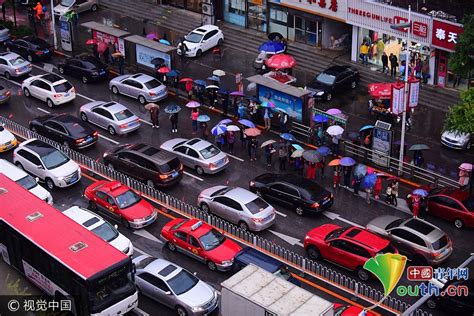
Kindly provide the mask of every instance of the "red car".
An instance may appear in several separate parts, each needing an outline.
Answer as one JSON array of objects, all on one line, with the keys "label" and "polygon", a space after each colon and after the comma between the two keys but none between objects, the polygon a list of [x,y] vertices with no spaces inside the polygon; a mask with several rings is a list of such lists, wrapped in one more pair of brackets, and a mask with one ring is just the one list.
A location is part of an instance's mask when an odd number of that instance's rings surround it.
[{"label": "red car", "polygon": [[461,228],[465,226],[470,227],[474,227],[474,195],[469,195],[469,192],[466,192],[459,189],[449,188],[438,190],[432,190],[428,198],[428,204],[427,212],[435,216],[454,222],[455,228]]},{"label": "red car", "polygon": [[[347,305],[336,303],[334,303],[334,315],[337,316],[359,316],[363,310],[362,308],[355,306],[351,305]],[[365,315],[366,316],[374,316],[377,315],[369,311],[367,311]]]},{"label": "red car", "polygon": [[98,181],[86,188],[85,192],[85,196],[89,201],[89,208],[95,211],[99,211],[113,220],[121,222],[127,227],[137,229],[144,227],[154,222],[157,217],[157,210],[137,193],[126,185],[122,184],[118,181],[103,181]]},{"label": "red car", "polygon": [[186,254],[189,256],[205,263],[211,271],[219,270],[220,271],[227,271],[232,269],[235,255],[241,250],[241,247],[231,240],[227,238],[213,227],[195,219],[175,219],[166,224],[161,231],[161,238],[164,239],[169,250],[173,251],[177,250]]},{"label": "red car", "polygon": [[325,224],[312,230],[305,235],[304,246],[309,257],[314,260],[322,258],[335,263],[350,270],[357,270],[358,276],[362,281],[368,280],[370,276],[369,272],[362,267],[367,260],[380,253],[398,253],[398,251],[392,246],[388,240],[378,236],[364,229],[355,226],[343,228],[337,225],[331,224]]}]

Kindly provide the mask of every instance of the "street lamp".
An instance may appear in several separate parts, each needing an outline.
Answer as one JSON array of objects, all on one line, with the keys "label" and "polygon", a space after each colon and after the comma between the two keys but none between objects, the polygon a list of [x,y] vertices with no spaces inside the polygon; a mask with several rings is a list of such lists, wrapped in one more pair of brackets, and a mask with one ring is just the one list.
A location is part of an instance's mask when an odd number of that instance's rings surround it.
[{"label": "street lamp", "polygon": [[403,162],[405,141],[406,125],[406,112],[408,108],[408,69],[409,69],[408,65],[410,57],[410,50],[409,46],[411,42],[411,32],[412,34],[411,25],[411,4],[408,7],[408,23],[403,23],[390,25],[390,28],[398,30],[408,27],[408,32],[406,49],[405,70],[405,81],[404,79],[405,85],[404,101],[404,109],[402,115],[402,121],[401,136],[400,147],[399,164],[399,168],[398,172],[401,176],[403,172]]},{"label": "street lamp", "polygon": [[57,50],[58,48],[58,44],[56,30],[55,22],[54,9],[54,0],[51,0],[50,3],[51,9],[52,29],[54,45],[54,49]]}]

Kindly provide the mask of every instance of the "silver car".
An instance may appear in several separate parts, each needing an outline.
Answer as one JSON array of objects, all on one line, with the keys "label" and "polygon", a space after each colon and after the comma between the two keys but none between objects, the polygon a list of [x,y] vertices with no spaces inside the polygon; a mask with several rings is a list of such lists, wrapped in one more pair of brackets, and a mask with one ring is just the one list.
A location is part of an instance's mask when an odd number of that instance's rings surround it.
[{"label": "silver car", "polygon": [[156,102],[166,98],[168,94],[167,87],[155,78],[145,74],[138,73],[133,75],[128,74],[116,77],[109,82],[109,89],[115,94],[122,94],[137,99],[142,104],[149,102]]},{"label": "silver car", "polygon": [[10,79],[12,77],[19,77],[30,73],[32,69],[32,65],[27,61],[17,54],[12,52],[5,52],[0,54],[0,74],[5,76],[6,79]]},{"label": "silver car", "polygon": [[197,202],[203,211],[217,215],[237,225],[244,230],[260,231],[269,227],[275,223],[275,209],[259,196],[245,189],[239,187],[215,186],[204,190],[198,196]]},{"label": "silver car", "polygon": [[176,154],[184,165],[195,170],[200,175],[205,173],[214,174],[226,168],[229,162],[229,159],[227,155],[212,144],[207,141],[197,138],[188,140],[183,138],[174,138],[163,143],[160,148],[171,153]]},{"label": "silver car", "polygon": [[217,291],[206,283],[200,280],[194,275],[186,270],[164,259],[159,259],[145,255],[142,255],[133,259],[136,269],[135,281],[140,293],[166,306],[175,310],[179,316],[192,315],[207,315],[217,308],[219,299]]},{"label": "silver car", "polygon": [[83,105],[80,109],[80,116],[83,121],[92,123],[108,131],[110,135],[120,134],[120,135],[129,133],[139,128],[141,124],[140,119],[124,106],[120,103],[112,102],[94,101]]},{"label": "silver car", "polygon": [[96,12],[98,8],[98,0],[61,0],[58,5],[55,6],[53,11],[55,15],[64,15],[68,13],[73,10],[77,13],[82,13],[91,10],[92,12]]},{"label": "silver car", "polygon": [[10,38],[10,34],[9,29],[2,25],[0,25],[0,43],[3,43],[9,40]]},{"label": "silver car", "polygon": [[405,255],[417,265],[437,265],[446,260],[451,254],[453,250],[452,243],[447,234],[437,227],[421,219],[415,218],[403,219],[395,216],[385,215],[376,218],[369,222],[366,227],[369,231],[376,233],[390,240],[394,246],[398,249],[400,253]]}]

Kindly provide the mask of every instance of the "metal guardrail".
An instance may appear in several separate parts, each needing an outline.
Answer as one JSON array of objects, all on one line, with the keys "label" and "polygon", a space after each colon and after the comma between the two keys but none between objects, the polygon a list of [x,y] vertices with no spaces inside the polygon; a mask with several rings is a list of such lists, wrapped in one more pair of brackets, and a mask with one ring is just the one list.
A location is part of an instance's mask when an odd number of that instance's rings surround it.
[{"label": "metal guardrail", "polygon": [[307,143],[311,143],[312,141],[312,139],[311,138],[314,133],[311,127],[296,122],[292,122],[290,132],[293,134],[298,135],[305,138],[305,140]]},{"label": "metal guardrail", "polygon": [[[374,303],[380,301],[384,296],[383,292],[316,262],[274,243],[251,232],[242,230],[237,226],[229,223],[220,218],[202,211],[198,208],[188,204],[172,196],[150,187],[143,183],[107,167],[103,164],[89,157],[31,131],[27,128],[8,119],[0,116],[0,122],[6,128],[15,134],[25,139],[37,138],[51,145],[67,154],[70,158],[89,170],[104,177],[117,180],[142,193],[167,209],[178,212],[187,217],[192,217],[202,220],[223,231],[230,237],[269,254],[306,274],[311,275],[327,283],[335,284],[347,292]],[[388,295],[381,306],[392,311],[402,313],[411,306],[394,297]],[[415,316],[427,316],[431,314],[417,308]]]}]

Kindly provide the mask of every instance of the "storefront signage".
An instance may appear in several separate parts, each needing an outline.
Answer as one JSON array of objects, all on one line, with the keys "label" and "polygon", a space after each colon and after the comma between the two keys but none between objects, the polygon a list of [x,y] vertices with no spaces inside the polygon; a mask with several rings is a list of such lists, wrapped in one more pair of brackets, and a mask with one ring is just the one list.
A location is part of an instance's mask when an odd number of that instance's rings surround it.
[{"label": "storefront signage", "polygon": [[453,52],[458,41],[459,36],[463,33],[464,30],[461,24],[454,23],[443,20],[436,19],[433,19],[432,42],[432,46],[439,48],[444,50]]},{"label": "storefront signage", "polygon": [[280,4],[287,5],[293,8],[301,9],[305,11],[313,13],[317,15],[328,16],[338,18],[342,20],[346,19],[347,2],[344,0],[280,0]]},{"label": "storefront signage", "polygon": [[[118,38],[112,35],[94,30],[92,31],[93,37],[93,38],[100,42],[104,42],[108,44],[111,43],[114,45],[116,50],[120,52],[124,57],[125,55],[125,49],[124,40],[120,38]],[[112,53],[114,52],[109,52]]]},{"label": "storefront signage", "polygon": [[[395,30],[389,27],[393,24],[403,23],[408,21],[408,11],[403,9],[365,0],[347,0],[347,22],[367,29],[394,35],[402,38],[406,38],[408,29]],[[426,45],[430,45],[430,40],[429,36],[431,24],[431,17],[411,12],[412,24],[412,41]]]},{"label": "storefront signage", "polygon": [[155,67],[151,62],[152,59],[157,58],[161,58],[165,61],[165,65],[169,68],[171,68],[171,59],[170,55],[141,45],[136,44],[136,59],[137,63],[146,66],[146,67],[155,68]]},{"label": "storefront signage", "polygon": [[287,113],[292,119],[302,123],[302,117],[303,103],[302,99],[287,94],[283,92],[279,91],[264,86],[258,85],[258,96],[260,101],[269,100],[276,105],[274,109],[281,109]]},{"label": "storefront signage", "polygon": [[400,83],[401,84],[394,84],[392,85],[391,104],[391,110],[393,114],[398,115],[404,112],[405,106],[404,107],[405,101],[404,97],[405,91],[404,84]]},{"label": "storefront signage", "polygon": [[391,155],[391,149],[392,145],[393,133],[390,129],[383,128],[379,126],[376,126],[373,131],[373,138],[372,149],[374,152],[372,156],[373,161],[377,164],[381,166],[388,167],[389,165],[388,157],[392,156]]},{"label": "storefront signage", "polygon": [[409,81],[408,86],[409,84],[409,95],[408,106],[411,108],[413,108],[417,106],[418,105],[419,95],[420,84],[420,80],[419,80],[415,78],[410,78]]}]

